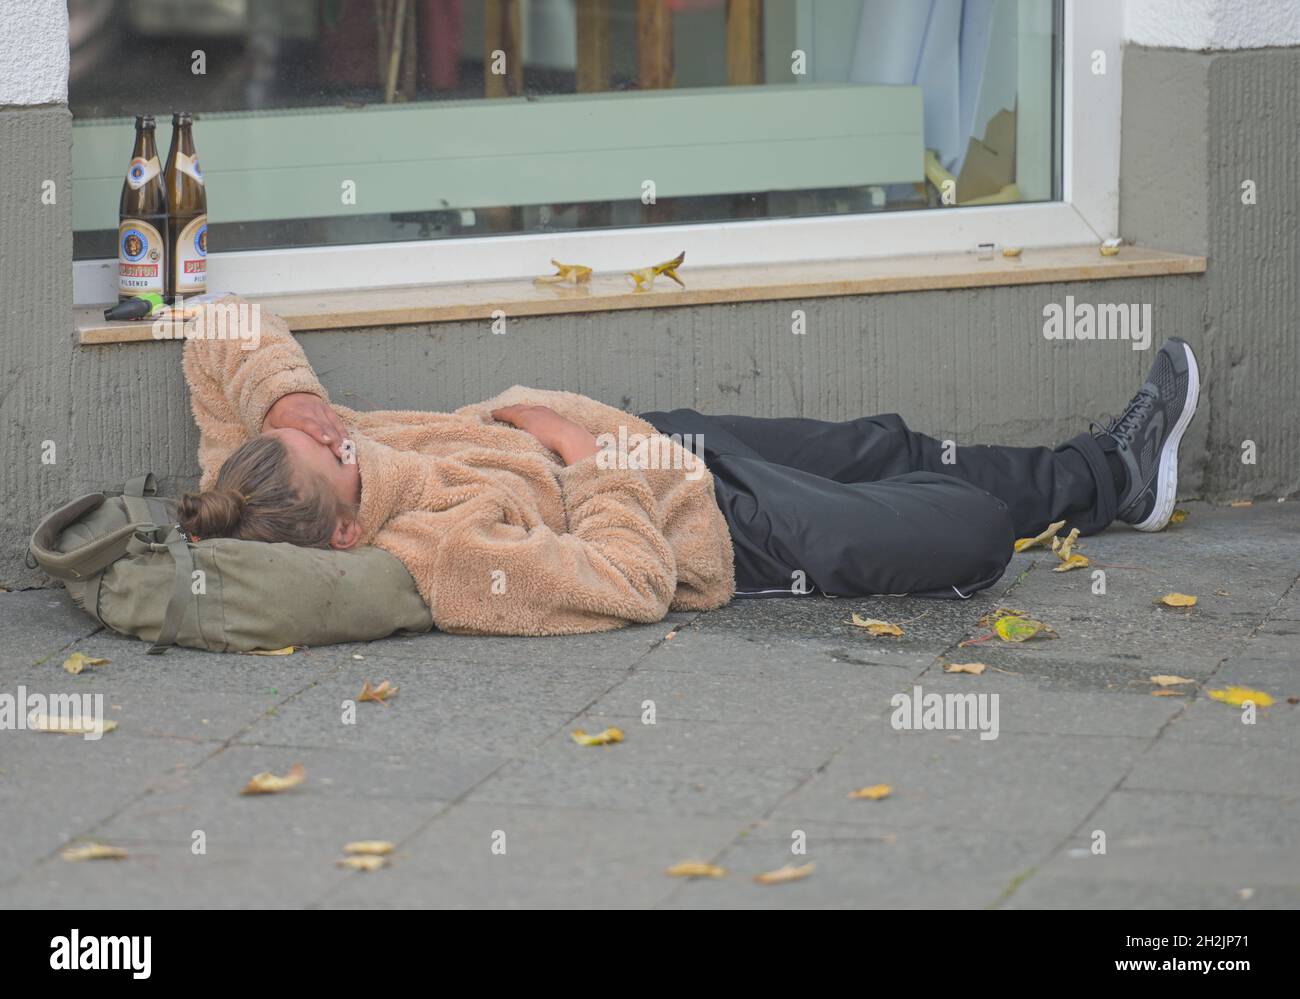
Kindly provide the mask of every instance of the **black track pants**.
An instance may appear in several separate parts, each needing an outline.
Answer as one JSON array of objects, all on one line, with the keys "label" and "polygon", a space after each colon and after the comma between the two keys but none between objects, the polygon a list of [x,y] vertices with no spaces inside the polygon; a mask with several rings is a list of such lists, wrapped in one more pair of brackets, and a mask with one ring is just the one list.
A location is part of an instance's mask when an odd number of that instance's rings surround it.
[{"label": "black track pants", "polygon": [[642,414],[660,433],[682,435],[689,448],[703,455],[734,542],[738,593],[818,591],[843,596],[909,593],[962,598],[997,581],[1011,558],[1015,538],[1033,535],[1058,519],[1088,535],[1104,529],[1115,517],[1117,501],[1113,479],[1100,444],[1086,432],[1058,448],[957,445],[947,450],[941,441],[911,431],[895,413],[842,422],[704,415],[687,409]]}]

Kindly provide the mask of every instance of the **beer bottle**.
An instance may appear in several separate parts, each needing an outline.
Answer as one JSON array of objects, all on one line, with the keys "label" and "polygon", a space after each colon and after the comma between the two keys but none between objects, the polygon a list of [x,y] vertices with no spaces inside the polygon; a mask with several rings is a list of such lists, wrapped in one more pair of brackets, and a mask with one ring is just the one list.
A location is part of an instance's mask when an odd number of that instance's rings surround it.
[{"label": "beer bottle", "polygon": [[135,139],[131,161],[120,195],[118,250],[118,297],[119,303],[140,294],[155,293],[161,295],[165,293],[166,236],[168,207],[164,180],[155,142],[155,118],[150,115],[142,115],[135,118]]},{"label": "beer bottle", "polygon": [[176,112],[172,117],[173,133],[165,170],[167,202],[167,284],[166,301],[172,303],[178,294],[183,297],[203,294],[206,290],[207,224],[207,207],[204,180],[199,165],[191,132],[192,116],[189,112]]}]

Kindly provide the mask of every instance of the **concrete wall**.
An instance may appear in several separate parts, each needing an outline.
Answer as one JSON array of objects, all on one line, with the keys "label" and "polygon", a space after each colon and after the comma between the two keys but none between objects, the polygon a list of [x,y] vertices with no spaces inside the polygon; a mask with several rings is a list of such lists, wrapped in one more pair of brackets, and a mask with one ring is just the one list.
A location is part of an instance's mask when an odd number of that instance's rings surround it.
[{"label": "concrete wall", "polygon": [[[1211,497],[1279,497],[1300,491],[1300,322],[1300,165],[1297,161],[1300,135],[1300,48],[1201,53],[1128,47],[1125,54],[1120,228],[1124,236],[1148,245],[1207,254],[1201,339],[1206,349],[1211,454],[1206,489]],[[1256,444],[1257,464],[1242,463],[1243,443]],[[1253,181],[1255,205],[1243,203],[1243,185]]]},{"label": "concrete wall", "polygon": [[[5,5],[0,36],[0,442],[0,584],[11,586],[32,582],[36,577],[21,565],[36,513],[65,498],[74,474],[69,444],[74,401],[69,390],[75,352],[69,321],[72,304],[71,257],[71,118],[67,108],[68,50],[66,5],[58,0],[29,0]],[[45,441],[53,441],[55,464],[42,464]]]}]

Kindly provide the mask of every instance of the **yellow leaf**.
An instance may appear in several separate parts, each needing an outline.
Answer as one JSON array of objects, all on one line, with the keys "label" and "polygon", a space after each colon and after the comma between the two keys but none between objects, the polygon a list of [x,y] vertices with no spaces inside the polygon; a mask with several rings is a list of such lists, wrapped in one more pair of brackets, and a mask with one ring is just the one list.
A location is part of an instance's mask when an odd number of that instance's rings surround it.
[{"label": "yellow leaf", "polygon": [[1153,676],[1149,678],[1150,682],[1162,687],[1184,684],[1194,683],[1194,680],[1174,675],[1162,675]]},{"label": "yellow leaf", "polygon": [[801,866],[797,866],[790,864],[785,865],[779,869],[754,876],[753,880],[757,883],[766,885],[786,883],[804,879],[812,873],[815,867],[813,861]]},{"label": "yellow leaf", "polygon": [[1004,246],[1001,251],[1003,256],[1007,258],[1016,258],[1021,256],[1022,248],[1016,247]]},{"label": "yellow leaf", "polygon": [[849,793],[850,799],[857,799],[880,800],[889,796],[893,793],[893,786],[886,784],[878,784],[859,789]]},{"label": "yellow leaf", "polygon": [[654,280],[656,275],[652,268],[645,268],[627,272],[634,284],[634,291],[639,292],[650,290],[653,286]]},{"label": "yellow leaf", "polygon": [[1090,563],[1089,559],[1085,556],[1076,552],[1070,554],[1062,563],[1053,569],[1054,572],[1063,572],[1070,571],[1074,569],[1088,567]]},{"label": "yellow leaf", "polygon": [[346,844],[343,848],[344,853],[351,855],[383,856],[392,853],[396,847],[393,843],[386,841],[355,841]]},{"label": "yellow leaf", "polygon": [[293,654],[295,651],[295,646],[290,645],[283,648],[272,650],[251,650],[248,654],[260,656],[284,656]]},{"label": "yellow leaf", "polygon": [[1028,617],[1027,612],[1010,608],[998,607],[982,616],[977,620],[977,625],[981,627],[993,627],[993,623],[998,619],[1005,616],[1012,617]]},{"label": "yellow leaf", "polygon": [[1062,520],[1051,524],[1040,534],[1034,537],[1015,540],[1014,550],[1018,553],[1033,547],[1041,545],[1054,538],[1059,530],[1065,525],[1066,521]]},{"label": "yellow leaf", "polygon": [[976,675],[980,675],[988,668],[987,664],[981,663],[951,663],[943,667],[945,673],[962,673]]},{"label": "yellow leaf", "polygon": [[1213,699],[1234,706],[1241,706],[1248,701],[1259,707],[1268,707],[1275,703],[1274,698],[1265,692],[1239,686],[1229,686],[1224,690],[1210,690],[1206,692]]},{"label": "yellow leaf", "polygon": [[618,727],[610,727],[601,732],[591,735],[580,729],[571,733],[572,739],[580,745],[589,746],[613,744],[623,741],[624,733]]},{"label": "yellow leaf", "polygon": [[1026,617],[1019,617],[1007,616],[994,621],[994,630],[1003,641],[1014,643],[1024,642],[1036,636],[1041,635],[1046,638],[1056,638],[1056,634],[1050,626],[1036,620]]},{"label": "yellow leaf", "polygon": [[63,663],[64,670],[73,675],[78,675],[86,668],[107,664],[111,661],[106,658],[92,658],[79,651],[69,656]]},{"label": "yellow leaf", "polygon": [[67,848],[61,852],[62,859],[69,862],[107,859],[118,860],[128,858],[127,850],[98,843],[90,843],[79,846]]},{"label": "yellow leaf", "polygon": [[1173,524],[1180,524],[1189,516],[1188,511],[1177,507],[1171,514],[1169,522]]},{"label": "yellow leaf", "polygon": [[666,276],[684,288],[684,284],[677,275],[676,270],[684,261],[684,251],[671,260],[643,268],[627,272],[629,277],[634,281],[635,291],[646,291],[652,288],[656,277],[661,275]]},{"label": "yellow leaf", "polygon": [[357,698],[358,702],[372,701],[386,705],[387,700],[398,693],[399,687],[392,685],[390,681],[385,680],[376,687],[372,687],[369,681],[363,681],[363,690]]},{"label": "yellow leaf", "polygon": [[239,793],[246,795],[278,793],[296,787],[305,780],[305,769],[301,763],[295,763],[284,777],[280,777],[268,772],[260,773],[251,778],[248,784]]},{"label": "yellow leaf", "polygon": [[1152,696],[1160,697],[1185,696],[1185,692],[1171,689],[1159,689],[1151,691]]},{"label": "yellow leaf", "polygon": [[363,871],[375,871],[388,865],[388,858],[384,856],[370,855],[357,855],[338,859],[335,864],[341,867]]},{"label": "yellow leaf", "polygon": [[872,637],[887,636],[899,637],[904,634],[903,630],[898,626],[882,620],[865,618],[853,612],[852,617],[852,624],[858,627],[866,629]]},{"label": "yellow leaf", "polygon": [[1068,561],[1073,552],[1074,547],[1076,546],[1079,534],[1079,528],[1071,529],[1070,533],[1065,539],[1055,538],[1052,539],[1051,550],[1055,554],[1063,561]]},{"label": "yellow leaf", "polygon": [[590,283],[593,268],[578,264],[568,264],[552,259],[551,263],[557,268],[557,273],[553,275],[542,276],[534,279],[536,283],[542,284],[547,283],[558,283],[569,281],[576,285]]},{"label": "yellow leaf", "polygon": [[117,722],[112,720],[97,720],[92,717],[76,716],[70,719],[52,718],[44,714],[35,714],[28,718],[27,725],[29,729],[55,734],[82,735],[94,734],[102,735],[117,729]]},{"label": "yellow leaf", "polygon": [[727,872],[724,868],[703,861],[687,861],[676,864],[665,871],[668,876],[694,878],[720,878],[725,877]]},{"label": "yellow leaf", "polygon": [[1178,608],[1189,607],[1195,606],[1197,602],[1197,597],[1190,595],[1175,592],[1167,594],[1159,598],[1158,602],[1167,606]]}]

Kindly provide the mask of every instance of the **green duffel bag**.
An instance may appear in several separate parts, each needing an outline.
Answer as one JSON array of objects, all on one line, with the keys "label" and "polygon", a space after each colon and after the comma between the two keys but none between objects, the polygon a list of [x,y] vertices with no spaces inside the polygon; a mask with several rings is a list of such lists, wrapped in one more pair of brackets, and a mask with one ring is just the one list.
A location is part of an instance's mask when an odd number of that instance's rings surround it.
[{"label": "green duffel bag", "polygon": [[189,542],[177,525],[177,500],[158,496],[152,473],[129,481],[122,492],[89,493],[45,517],[31,539],[30,555],[47,574],[64,582],[75,602],[107,628],[151,642],[150,653],[162,652],[172,644],[209,650],[239,652],[379,639],[397,631],[428,632],[433,628],[432,616],[404,565],[392,555],[375,547],[338,551],[222,538]]}]

